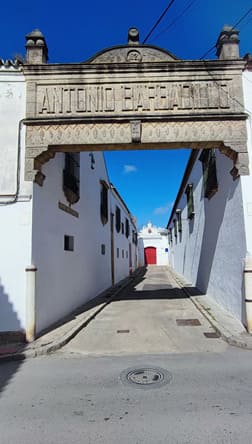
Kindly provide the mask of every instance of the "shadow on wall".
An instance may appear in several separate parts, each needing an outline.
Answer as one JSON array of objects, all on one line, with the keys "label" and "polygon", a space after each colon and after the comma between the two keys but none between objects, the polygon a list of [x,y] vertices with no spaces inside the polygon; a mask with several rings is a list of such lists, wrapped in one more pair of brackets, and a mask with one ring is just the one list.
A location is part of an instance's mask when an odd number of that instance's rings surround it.
[{"label": "shadow on wall", "polygon": [[[12,304],[9,300],[8,294],[5,291],[4,287],[0,282],[0,357],[4,354],[12,353],[16,351],[21,351],[25,348],[25,344],[14,344],[13,342],[23,337],[21,324],[14,309]],[[6,390],[16,372],[18,372],[22,364],[22,360],[12,362],[0,362],[0,396],[3,391]]]},{"label": "shadow on wall", "polygon": [[145,262],[144,255],[144,243],[142,238],[138,238],[138,248],[139,258],[139,262],[138,266],[144,266]]},{"label": "shadow on wall", "polygon": [[[224,183],[220,184],[219,191],[212,197],[213,201],[212,203],[216,203],[215,211],[213,211],[213,205],[205,199],[202,193],[202,199],[204,199],[204,206],[205,220],[200,255],[199,266],[197,274],[196,286],[199,288],[205,293],[207,292],[212,268],[216,250],[218,239],[219,241],[220,230],[222,226],[227,204],[230,199],[232,199],[239,181],[235,181],[229,186]],[[217,198],[217,202],[213,200]]]},{"label": "shadow on wall", "polygon": [[15,311],[14,311],[12,303],[9,301],[9,297],[7,293],[5,291],[4,287],[1,283],[1,278],[0,281],[0,333],[6,331],[10,331],[17,332],[22,330],[20,322]]}]

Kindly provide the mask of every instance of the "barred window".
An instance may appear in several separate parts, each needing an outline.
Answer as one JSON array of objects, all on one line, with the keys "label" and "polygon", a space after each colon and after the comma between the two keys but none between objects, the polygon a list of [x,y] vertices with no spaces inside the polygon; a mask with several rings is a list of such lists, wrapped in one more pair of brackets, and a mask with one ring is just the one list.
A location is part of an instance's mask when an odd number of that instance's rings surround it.
[{"label": "barred window", "polygon": [[116,231],[119,233],[121,229],[121,211],[119,207],[117,205],[116,207],[116,219],[115,223],[116,227]]},{"label": "barred window", "polygon": [[106,182],[104,181],[100,181],[101,187],[100,207],[100,213],[102,224],[105,225],[108,221],[108,186]]},{"label": "barred window", "polygon": [[72,204],[76,203],[80,197],[80,153],[65,153],[65,166],[63,172],[63,190],[66,198],[69,203]]},{"label": "barred window", "polygon": [[172,237],[172,229],[170,228],[168,228],[168,241],[169,245],[171,245],[173,240]]},{"label": "barred window", "polygon": [[215,151],[210,149],[205,149],[207,150],[203,150],[199,158],[199,159],[202,163],[203,175],[204,193],[204,197],[208,198],[209,200],[218,190],[218,186],[216,166],[216,160]]},{"label": "barred window", "polygon": [[128,238],[130,234],[130,230],[129,221],[126,217],[125,222],[125,234],[127,238]]},{"label": "barred window", "polygon": [[177,227],[177,219],[173,219],[174,229],[174,235],[176,239],[177,237],[178,232]]},{"label": "barred window", "polygon": [[181,233],[182,233],[182,222],[181,209],[177,209],[176,212],[177,218],[177,222],[178,232]]},{"label": "barred window", "polygon": [[194,210],[194,206],[193,189],[193,184],[191,183],[192,184],[188,184],[186,189],[185,192],[185,193],[187,197],[187,215],[188,219],[192,219],[193,218],[195,214]]}]

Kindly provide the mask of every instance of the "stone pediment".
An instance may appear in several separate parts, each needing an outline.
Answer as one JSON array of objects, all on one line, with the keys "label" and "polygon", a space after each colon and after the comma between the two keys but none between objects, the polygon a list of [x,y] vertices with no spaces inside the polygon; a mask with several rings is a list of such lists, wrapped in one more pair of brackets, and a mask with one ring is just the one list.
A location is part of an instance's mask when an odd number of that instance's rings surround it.
[{"label": "stone pediment", "polygon": [[168,62],[180,60],[178,58],[169,52],[157,47],[148,45],[121,45],[123,46],[118,46],[107,49],[97,54],[88,61],[92,64],[117,63],[139,63],[164,62],[168,61]]}]

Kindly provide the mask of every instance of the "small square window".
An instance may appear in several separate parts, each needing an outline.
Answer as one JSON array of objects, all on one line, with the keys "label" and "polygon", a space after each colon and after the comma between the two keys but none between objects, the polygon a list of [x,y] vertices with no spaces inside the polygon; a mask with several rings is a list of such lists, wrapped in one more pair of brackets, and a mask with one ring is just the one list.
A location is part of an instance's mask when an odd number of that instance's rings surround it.
[{"label": "small square window", "polygon": [[101,254],[104,255],[105,255],[106,247],[105,249],[105,244],[102,244],[101,247]]},{"label": "small square window", "polygon": [[74,251],[74,238],[73,236],[65,235],[64,238],[64,250],[67,251]]}]

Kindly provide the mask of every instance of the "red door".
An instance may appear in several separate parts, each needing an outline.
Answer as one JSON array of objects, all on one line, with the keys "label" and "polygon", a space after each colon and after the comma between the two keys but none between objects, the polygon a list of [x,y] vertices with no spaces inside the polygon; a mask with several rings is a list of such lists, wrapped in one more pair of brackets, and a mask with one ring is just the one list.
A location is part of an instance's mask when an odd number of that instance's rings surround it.
[{"label": "red door", "polygon": [[145,265],[156,265],[156,248],[154,247],[147,247],[144,249],[145,257]]}]

